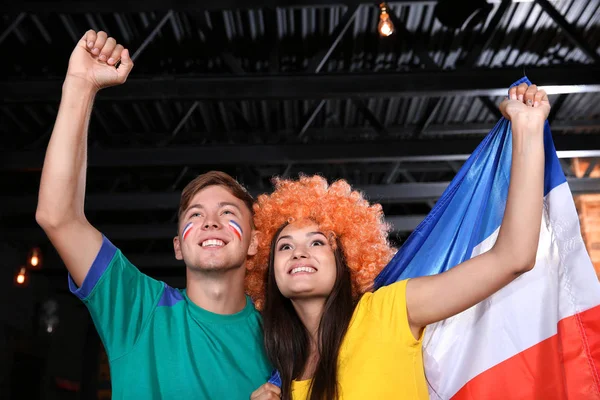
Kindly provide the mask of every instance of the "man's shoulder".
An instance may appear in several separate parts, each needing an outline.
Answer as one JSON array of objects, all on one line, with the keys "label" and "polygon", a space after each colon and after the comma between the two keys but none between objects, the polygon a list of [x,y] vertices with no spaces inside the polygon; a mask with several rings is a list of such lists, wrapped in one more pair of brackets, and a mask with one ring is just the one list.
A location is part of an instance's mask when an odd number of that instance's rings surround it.
[{"label": "man's shoulder", "polygon": [[181,289],[174,288],[166,284],[165,282],[159,281],[163,286],[163,291],[157,304],[157,307],[173,307],[180,303],[185,301],[185,297]]}]

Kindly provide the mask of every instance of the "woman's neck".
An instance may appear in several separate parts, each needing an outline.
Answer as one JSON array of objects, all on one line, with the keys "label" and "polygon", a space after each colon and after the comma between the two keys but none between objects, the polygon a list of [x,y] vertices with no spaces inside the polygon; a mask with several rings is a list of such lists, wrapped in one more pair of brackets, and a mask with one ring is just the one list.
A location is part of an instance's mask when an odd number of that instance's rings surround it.
[{"label": "woman's neck", "polygon": [[302,372],[298,378],[298,380],[303,380],[312,379],[316,371],[317,366],[320,359],[320,355],[318,350],[318,346],[311,341],[309,348],[309,352],[304,368]]},{"label": "woman's neck", "polygon": [[311,342],[316,343],[318,342],[318,331],[323,312],[324,311],[325,299],[319,298],[314,299],[303,299],[291,300],[295,310],[307,331],[309,335]]},{"label": "woman's neck", "polygon": [[319,298],[317,299],[306,299],[292,300],[293,305],[309,336],[309,352],[305,366],[305,367],[300,377],[297,378],[300,380],[304,380],[312,378],[319,360],[319,328],[324,309],[325,299]]}]

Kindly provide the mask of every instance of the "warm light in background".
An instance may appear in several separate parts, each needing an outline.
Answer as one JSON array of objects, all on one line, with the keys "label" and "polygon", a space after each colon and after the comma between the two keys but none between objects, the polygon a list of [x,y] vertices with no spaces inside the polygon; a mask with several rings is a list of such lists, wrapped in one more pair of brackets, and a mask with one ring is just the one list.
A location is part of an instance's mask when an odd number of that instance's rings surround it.
[{"label": "warm light in background", "polygon": [[28,255],[28,263],[31,268],[37,270],[41,269],[42,265],[42,256],[41,251],[38,247],[31,249]]},{"label": "warm light in background", "polygon": [[27,271],[25,267],[21,267],[15,278],[15,282],[19,285],[23,285],[26,283],[27,279]]},{"label": "warm light in background", "polygon": [[378,30],[381,36],[389,36],[394,33],[394,26],[387,11],[387,5],[384,3],[380,3],[380,21],[378,25]]}]

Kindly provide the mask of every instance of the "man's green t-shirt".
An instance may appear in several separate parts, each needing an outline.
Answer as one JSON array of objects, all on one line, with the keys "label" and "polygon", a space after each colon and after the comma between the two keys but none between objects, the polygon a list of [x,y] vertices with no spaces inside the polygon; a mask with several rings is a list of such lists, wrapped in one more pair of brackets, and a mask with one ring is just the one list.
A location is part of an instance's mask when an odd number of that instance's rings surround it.
[{"label": "man's green t-shirt", "polygon": [[112,399],[249,399],[251,393],[269,379],[271,368],[264,351],[261,318],[248,297],[244,310],[232,315],[214,314],[199,307],[189,300],[184,290],[174,289],[141,273],[105,236],[102,246],[81,287],[77,287],[69,276],[69,289],[87,305],[110,360]]}]

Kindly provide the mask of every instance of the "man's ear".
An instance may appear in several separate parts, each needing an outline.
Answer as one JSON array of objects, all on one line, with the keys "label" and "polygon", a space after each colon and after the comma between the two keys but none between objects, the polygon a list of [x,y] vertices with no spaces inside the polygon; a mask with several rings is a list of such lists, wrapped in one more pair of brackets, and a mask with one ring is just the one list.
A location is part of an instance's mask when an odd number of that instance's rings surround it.
[{"label": "man's ear", "polygon": [[183,260],[183,257],[181,249],[181,245],[179,236],[175,236],[173,239],[173,242],[175,257],[178,260]]},{"label": "man's ear", "polygon": [[258,245],[261,233],[258,231],[253,229],[251,233],[250,245],[248,249],[247,255],[249,256],[253,256],[257,254],[258,249]]}]

